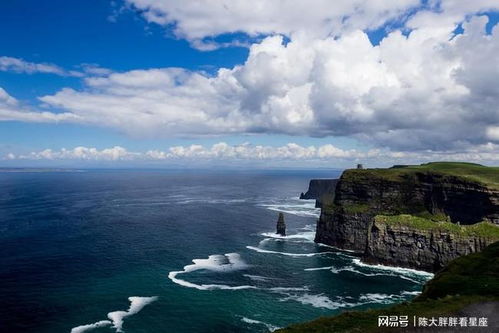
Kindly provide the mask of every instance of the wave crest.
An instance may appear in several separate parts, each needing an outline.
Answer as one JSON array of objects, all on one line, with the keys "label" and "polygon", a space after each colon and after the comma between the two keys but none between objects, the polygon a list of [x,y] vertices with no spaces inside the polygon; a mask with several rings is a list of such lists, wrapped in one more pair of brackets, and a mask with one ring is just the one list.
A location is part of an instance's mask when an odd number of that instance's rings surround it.
[{"label": "wave crest", "polygon": [[158,298],[157,296],[149,297],[144,297],[132,296],[127,299],[130,301],[130,306],[128,310],[124,311],[119,311],[109,312],[107,316],[109,320],[103,320],[90,324],[78,326],[71,329],[71,333],[80,333],[108,326],[112,326],[117,332],[123,332],[123,322],[126,317],[134,315],[141,311],[145,306],[157,300]]},{"label": "wave crest", "polygon": [[182,271],[173,271],[169,272],[168,277],[171,281],[179,285],[190,288],[194,288],[200,290],[216,290],[214,289],[227,290],[257,289],[257,287],[249,285],[236,286],[232,286],[220,284],[195,284],[179,278],[177,276],[181,274],[185,274],[200,270],[206,270],[214,272],[225,273],[245,269],[249,266],[243,261],[238,253],[230,253],[223,255],[211,255],[206,259],[192,259],[193,264],[185,266]]}]

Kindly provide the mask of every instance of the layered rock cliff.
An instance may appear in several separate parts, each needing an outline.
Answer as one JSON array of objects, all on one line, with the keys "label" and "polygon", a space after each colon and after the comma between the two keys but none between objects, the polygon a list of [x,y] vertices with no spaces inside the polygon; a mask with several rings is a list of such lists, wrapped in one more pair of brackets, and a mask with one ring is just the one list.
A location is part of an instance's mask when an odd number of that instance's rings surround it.
[{"label": "layered rock cliff", "polygon": [[306,193],[301,193],[300,199],[316,199],[316,207],[319,208],[321,207],[323,202],[330,201],[334,200],[334,195],[336,186],[339,180],[337,179],[314,179],[310,180],[308,189]]},{"label": "layered rock cliff", "polygon": [[[356,251],[363,254],[365,261],[436,271],[451,260],[461,255],[479,251],[498,238],[499,225],[499,188],[495,182],[499,177],[499,169],[469,164],[443,163],[433,163],[420,166],[383,169],[345,170],[335,188],[334,200],[330,203],[323,205],[317,227],[316,242]],[[406,218],[404,223],[393,223],[402,213],[419,219]],[[466,227],[483,221],[487,222],[476,229],[477,233],[467,232],[474,229]],[[389,224],[379,216],[392,216]]]},{"label": "layered rock cliff", "polygon": [[[368,234],[367,245],[363,257],[364,262],[417,268],[428,271],[437,271],[454,259],[461,256],[481,251],[494,241],[494,237],[489,237],[488,233],[472,232],[465,233],[439,226],[436,222],[428,222],[437,224],[434,228],[426,228],[403,223],[387,223],[377,216]],[[398,219],[403,220],[405,216],[397,216]],[[444,226],[449,226],[444,221]]]}]

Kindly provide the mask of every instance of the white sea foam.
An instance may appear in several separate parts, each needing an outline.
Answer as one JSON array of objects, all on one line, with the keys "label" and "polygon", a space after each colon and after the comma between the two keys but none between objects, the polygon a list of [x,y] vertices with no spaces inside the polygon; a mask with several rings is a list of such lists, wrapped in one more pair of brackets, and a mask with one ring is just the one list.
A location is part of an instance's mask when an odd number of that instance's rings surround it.
[{"label": "white sea foam", "polygon": [[296,291],[308,291],[309,289],[308,285],[303,287],[277,287],[269,288],[268,290],[275,292],[279,292]]},{"label": "white sea foam", "polygon": [[321,214],[318,212],[310,211],[306,210],[292,209],[295,207],[289,207],[289,205],[284,205],[286,206],[280,205],[261,205],[263,206],[270,210],[275,211],[281,212],[293,215],[304,217],[314,217],[318,218]]},{"label": "white sea foam", "polygon": [[108,318],[112,321],[113,325],[117,332],[123,332],[122,328],[123,326],[123,321],[125,317],[131,316],[139,312],[147,305],[157,300],[159,298],[155,296],[153,297],[142,297],[135,296],[127,298],[131,303],[128,311],[116,311],[108,313]]},{"label": "white sea foam", "polygon": [[108,313],[107,316],[110,320],[102,320],[92,324],[84,325],[79,326],[72,328],[71,333],[80,333],[91,330],[112,325],[116,332],[123,332],[123,322],[126,317],[134,315],[141,311],[145,306],[157,300],[158,298],[157,296],[149,297],[143,297],[133,296],[128,298],[130,302],[130,308],[126,311],[116,311]]},{"label": "white sea foam", "polygon": [[421,284],[425,281],[419,281],[414,279],[407,276],[401,275],[400,273],[387,271],[386,272],[378,273],[367,273],[361,272],[357,270],[350,266],[346,268],[338,270],[338,272],[344,271],[348,271],[354,273],[369,277],[376,276],[390,276],[395,277],[409,281],[416,284]]},{"label": "white sea foam", "polygon": [[353,257],[352,256],[347,254],[345,253],[361,254],[362,252],[352,250],[344,249],[329,245],[321,243],[315,243],[318,245],[324,247],[326,247],[334,249],[347,256]]},{"label": "white sea foam", "polygon": [[273,211],[277,211],[289,214],[305,217],[320,217],[320,208],[315,208],[315,200],[303,200],[295,198],[289,198],[281,202],[275,202],[270,204],[266,203],[259,204],[259,206],[264,207],[268,209]]},{"label": "white sea foam", "polygon": [[176,202],[176,204],[182,205],[195,203],[214,204],[227,204],[242,203],[247,202],[247,199],[216,199],[196,198],[189,198],[187,199],[181,200]]},{"label": "white sea foam", "polygon": [[399,278],[410,281],[417,284],[420,284],[424,281],[419,281],[403,275],[397,272],[393,271],[386,271],[379,273],[368,273],[362,272],[358,270],[351,266],[346,266],[341,268],[337,268],[334,266],[325,266],[327,267],[308,268],[303,270],[307,271],[328,270],[336,274],[343,272],[349,272],[369,277],[378,276],[391,276]]},{"label": "white sea foam", "polygon": [[286,301],[290,300],[297,301],[305,305],[310,305],[317,308],[324,308],[328,309],[333,310],[344,307],[350,307],[354,305],[350,303],[342,301],[341,298],[338,298],[339,301],[334,301],[322,294],[313,294],[305,293],[300,295],[296,294],[290,294],[286,297],[281,299],[281,301]]},{"label": "white sea foam", "polygon": [[261,253],[275,254],[293,257],[311,257],[319,255],[329,254],[333,252],[325,252],[305,253],[293,253],[281,252],[269,250],[262,249],[258,247],[250,246],[246,246],[248,249]]},{"label": "white sea foam", "polygon": [[307,232],[302,232],[295,234],[284,236],[275,233],[267,232],[261,233],[262,236],[272,238],[270,239],[287,240],[304,240],[307,242],[313,242],[315,237],[315,232],[313,231],[305,231]]},{"label": "white sea foam", "polygon": [[257,287],[248,285],[236,286],[231,286],[220,284],[195,284],[182,279],[177,278],[177,275],[189,273],[200,270],[206,270],[214,272],[225,273],[245,269],[249,266],[243,261],[238,253],[230,253],[223,255],[211,255],[206,259],[193,259],[193,264],[185,266],[182,271],[175,271],[169,272],[168,277],[171,281],[182,286],[202,290],[216,290],[214,289],[229,290],[256,289]]},{"label": "white sea foam", "polygon": [[71,333],[81,333],[98,328],[104,327],[112,325],[112,322],[108,320],[103,320],[95,323],[84,325],[78,326],[71,329]]},{"label": "white sea foam", "polygon": [[373,269],[388,271],[393,271],[401,274],[418,275],[426,278],[430,278],[434,276],[434,275],[435,274],[424,271],[406,268],[399,267],[395,267],[380,265],[373,265],[362,263],[360,259],[357,258],[352,260],[355,265],[363,267],[367,267]]},{"label": "white sea foam", "polygon": [[[362,272],[358,270],[351,266],[346,266],[342,268],[338,268],[332,267],[331,270],[334,273],[338,273],[343,272],[345,271],[354,273],[369,277],[376,276],[389,276],[404,277],[402,276],[391,272],[373,273],[368,273]],[[418,283],[417,281],[414,282]],[[415,280],[410,280],[413,281]]]},{"label": "white sea foam", "polygon": [[274,278],[266,277],[257,275],[243,274],[243,276],[247,277],[254,281],[263,282],[267,282],[273,280],[274,280]]},{"label": "white sea foam", "polygon": [[301,230],[312,231],[314,231],[316,230],[316,225],[314,224],[308,224],[303,227],[299,229]]},{"label": "white sea foam", "polygon": [[272,332],[280,328],[281,327],[276,326],[260,321],[252,319],[246,317],[242,317],[241,320],[242,321],[249,324],[265,326],[270,332]]},{"label": "white sea foam", "polygon": [[319,267],[309,268],[304,269],[305,271],[309,271],[326,270],[331,270],[335,267],[331,266],[327,266],[323,267]]},{"label": "white sea foam", "polygon": [[359,296],[359,300],[364,302],[367,303],[388,304],[403,300],[404,298],[406,298],[401,295],[392,294],[388,295],[389,294],[375,293],[369,293]]},{"label": "white sea foam", "polygon": [[390,304],[404,300],[406,296],[418,294],[420,292],[414,291],[404,291],[400,294],[393,294],[369,293],[361,295],[356,303],[350,300],[355,300],[351,297],[343,297],[339,296],[332,300],[324,294],[313,294],[307,293],[301,294],[282,292],[286,297],[279,300],[281,301],[288,301],[290,300],[299,302],[306,305],[310,305],[317,308],[324,308],[332,310],[343,308],[350,308],[367,304]]}]

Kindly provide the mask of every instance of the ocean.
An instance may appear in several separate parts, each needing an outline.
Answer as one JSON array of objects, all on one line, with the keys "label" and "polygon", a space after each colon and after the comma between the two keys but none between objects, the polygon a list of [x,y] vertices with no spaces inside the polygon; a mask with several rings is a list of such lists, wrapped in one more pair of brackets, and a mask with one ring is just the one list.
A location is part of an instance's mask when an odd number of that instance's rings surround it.
[{"label": "ocean", "polygon": [[[180,333],[267,332],[277,328],[350,309],[377,307],[410,299],[419,293],[431,274],[404,269],[365,265],[354,254],[313,243],[315,224],[320,212],[311,200],[298,200],[299,193],[306,192],[310,178],[331,178],[340,176],[338,171],[261,171],[82,170],[77,172],[38,172],[0,173],[0,332],[74,332],[143,332]],[[284,212],[288,237],[274,235],[278,212]]]}]

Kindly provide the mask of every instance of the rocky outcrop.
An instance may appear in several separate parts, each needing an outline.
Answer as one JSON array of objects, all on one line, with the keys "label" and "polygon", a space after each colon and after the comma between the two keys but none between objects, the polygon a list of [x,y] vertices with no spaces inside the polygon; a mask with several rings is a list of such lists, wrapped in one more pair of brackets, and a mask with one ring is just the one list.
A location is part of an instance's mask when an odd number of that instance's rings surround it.
[{"label": "rocky outcrop", "polygon": [[320,208],[323,202],[329,202],[334,200],[334,195],[336,186],[339,180],[337,179],[314,179],[310,180],[308,189],[306,193],[301,193],[300,199],[316,199],[316,207]]},{"label": "rocky outcrop", "polygon": [[316,242],[363,253],[366,261],[423,269],[433,271],[444,265],[450,260],[461,255],[479,251],[490,242],[480,238],[472,237],[456,238],[448,234],[431,231],[424,231],[402,226],[375,224],[375,216],[382,214],[387,215],[409,214],[428,217],[437,220],[443,220],[468,226],[485,220],[499,225],[499,191],[495,188],[473,179],[428,170],[410,169],[402,166],[395,169],[375,169],[345,170],[335,187],[334,201],[322,206],[321,215],[317,225]]},{"label": "rocky outcrop", "polygon": [[276,226],[276,233],[282,236],[286,236],[286,226],[283,213],[279,213],[278,220]]},{"label": "rocky outcrop", "polygon": [[493,239],[485,237],[457,235],[453,233],[440,230],[424,230],[408,226],[400,225],[388,225],[384,223],[374,222],[368,235],[367,246],[362,260],[369,263],[377,264],[392,265],[406,267],[413,267],[428,271],[437,271],[446,266],[449,262],[458,257],[481,251],[487,246],[493,243]]}]

